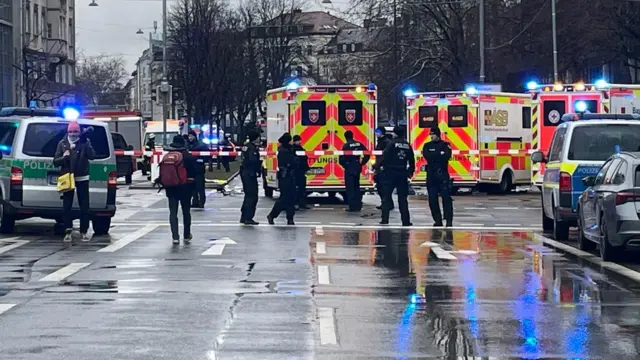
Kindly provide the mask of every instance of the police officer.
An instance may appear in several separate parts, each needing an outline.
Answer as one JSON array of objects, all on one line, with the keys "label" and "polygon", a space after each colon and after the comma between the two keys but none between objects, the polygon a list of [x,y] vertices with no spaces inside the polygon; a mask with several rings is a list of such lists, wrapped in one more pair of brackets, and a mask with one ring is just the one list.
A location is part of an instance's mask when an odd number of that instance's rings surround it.
[{"label": "police officer", "polygon": [[[374,180],[376,185],[376,189],[381,200],[381,204],[384,200],[384,189],[388,185],[384,175],[384,169],[381,168],[382,155],[376,155],[375,159],[374,170]],[[381,127],[376,128],[375,132],[377,139],[377,143],[375,149],[377,151],[384,151],[387,145],[391,142],[391,138],[390,134],[386,134],[386,130],[383,126],[379,126]],[[376,208],[378,209],[382,209],[382,205]]]},{"label": "police officer", "polygon": [[[300,155],[296,154],[297,165],[295,173],[297,194],[296,205],[298,209],[310,209],[306,203],[306,184],[307,180],[306,177],[306,173],[309,169],[308,161],[308,157],[305,155]],[[305,151],[304,147],[301,144],[301,138],[298,134],[293,137],[293,145],[292,147],[294,152],[301,151]]]},{"label": "police officer", "polygon": [[257,225],[260,224],[252,219],[255,215],[258,200],[258,176],[261,176],[262,163],[260,157],[258,147],[260,140],[258,132],[250,132],[248,135],[248,140],[244,145],[242,149],[240,172],[243,187],[244,197],[241,209],[241,214],[240,223],[247,225]]},{"label": "police officer", "polygon": [[[145,145],[145,151],[148,152],[153,152],[155,149],[155,134],[150,132],[147,143]],[[145,155],[143,158],[143,163],[142,172],[143,176],[148,174],[147,173],[147,172],[151,172],[150,160],[150,156]],[[148,177],[149,181],[151,179],[151,175],[149,175]]]},{"label": "police officer", "polygon": [[[359,212],[362,207],[362,194],[360,190],[360,179],[362,168],[362,166],[366,165],[370,158],[369,154],[362,157],[358,155],[341,155],[339,158],[339,163],[344,169],[344,178],[346,189],[346,193],[348,208],[346,211],[351,212]],[[358,141],[354,140],[352,131],[348,130],[344,134],[346,141],[342,148],[343,151],[367,151],[366,147]]]},{"label": "police officer", "polygon": [[278,184],[280,193],[280,197],[275,202],[271,211],[267,216],[268,223],[273,225],[275,220],[283,210],[286,211],[287,225],[295,225],[294,220],[296,195],[295,176],[295,172],[297,164],[296,156],[291,145],[292,138],[289,133],[285,133],[277,140],[280,144],[277,155],[278,171]]},{"label": "police officer", "polygon": [[[227,133],[224,137],[220,144],[222,148],[221,152],[222,151],[229,151],[227,152],[233,151],[233,149],[231,135]],[[225,172],[229,172],[231,171],[230,166],[230,156],[218,156],[219,160],[225,170]]]},{"label": "police officer", "polygon": [[431,141],[425,144],[422,150],[422,154],[427,162],[427,188],[429,201],[429,205],[434,221],[434,226],[443,226],[442,219],[442,215],[438,199],[438,194],[442,197],[444,217],[448,228],[452,226],[453,212],[453,206],[450,194],[450,177],[448,171],[448,163],[452,154],[451,148],[449,143],[440,139],[441,133],[439,128],[435,127],[430,130],[430,135]]},{"label": "police officer", "polygon": [[405,138],[405,133],[402,127],[396,126],[394,129],[394,139],[388,144],[383,153],[382,164],[389,185],[384,191],[384,195],[385,199],[382,206],[382,218],[381,225],[386,225],[389,221],[389,214],[393,206],[393,202],[392,195],[395,188],[397,191],[399,209],[403,226],[411,226],[408,204],[409,180],[415,171],[415,160],[413,150]]},{"label": "police officer", "polygon": [[[210,156],[195,156],[196,165],[194,171],[194,183],[192,193],[191,208],[204,208],[206,200],[205,189],[205,179],[206,163]],[[198,135],[192,129],[187,136],[187,147],[189,151],[195,151],[199,152],[204,151],[209,151],[208,147],[198,139]]]}]

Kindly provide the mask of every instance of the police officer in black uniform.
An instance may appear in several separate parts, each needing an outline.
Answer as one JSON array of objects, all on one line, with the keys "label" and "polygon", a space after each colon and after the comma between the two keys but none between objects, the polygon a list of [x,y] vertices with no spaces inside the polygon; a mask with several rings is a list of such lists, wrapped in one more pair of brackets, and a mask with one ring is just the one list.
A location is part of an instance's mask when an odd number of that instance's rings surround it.
[{"label": "police officer in black uniform", "polygon": [[[206,200],[205,189],[205,181],[206,163],[210,158],[210,156],[196,156],[196,165],[194,171],[194,182],[192,190],[191,208],[204,208]],[[208,147],[198,139],[198,135],[192,129],[187,136],[187,147],[189,151],[194,151],[203,152],[210,151]]]},{"label": "police officer in black uniform", "polygon": [[248,140],[244,145],[242,149],[242,160],[240,168],[240,174],[242,182],[244,195],[243,203],[241,209],[241,214],[240,223],[247,225],[257,225],[260,224],[252,219],[255,215],[258,200],[258,177],[261,176],[262,164],[257,144],[259,144],[260,138],[258,132],[250,132],[248,135]]},{"label": "police officer in black uniform", "polygon": [[[351,212],[359,212],[362,207],[362,194],[360,190],[360,179],[362,168],[362,166],[366,165],[370,158],[370,155],[366,155],[362,157],[358,155],[341,155],[339,158],[339,163],[344,169],[344,178],[346,189],[346,193],[348,208],[346,211]],[[367,151],[366,147],[361,143],[355,140],[354,140],[352,131],[348,130],[344,133],[346,141],[341,150],[346,151]]]},{"label": "police officer in black uniform", "polygon": [[431,141],[425,144],[422,150],[422,154],[427,162],[427,188],[429,201],[429,205],[434,221],[434,226],[443,226],[442,219],[442,215],[438,199],[438,194],[442,197],[444,217],[448,228],[452,226],[453,212],[453,206],[450,194],[450,177],[448,171],[448,163],[452,155],[452,151],[449,143],[440,139],[441,131],[436,126],[430,130],[430,135]]},{"label": "police officer in black uniform", "polygon": [[[382,155],[379,154],[375,156],[374,173],[374,180],[376,185],[376,189],[381,200],[381,204],[384,200],[384,192],[386,187],[388,187],[388,182],[385,177],[384,169],[382,169],[381,165],[382,159]],[[377,151],[384,151],[389,143],[391,142],[391,138],[390,134],[386,134],[386,129],[381,126],[376,128],[375,132],[377,139],[377,143],[375,149]],[[382,205],[376,207],[382,210]]]},{"label": "police officer in black uniform", "polygon": [[291,144],[292,138],[289,133],[285,133],[279,139],[280,146],[278,149],[277,159],[278,167],[278,185],[280,193],[280,197],[276,201],[271,211],[267,216],[268,223],[273,225],[275,220],[283,210],[286,211],[287,225],[295,225],[294,221],[296,196],[295,173],[297,164],[297,160]]},{"label": "police officer in black uniform", "polygon": [[[296,205],[297,209],[310,209],[306,203],[306,181],[307,183],[306,173],[310,168],[308,164],[308,156],[304,155],[300,155],[296,154],[297,165],[295,173],[297,194]],[[301,143],[301,139],[300,135],[293,135],[293,143],[292,147],[294,152],[301,151],[305,151],[305,150]]]},{"label": "police officer in black uniform", "polygon": [[402,127],[396,126],[394,129],[394,139],[388,144],[383,153],[382,164],[389,185],[384,191],[385,200],[382,206],[382,220],[379,224],[386,225],[389,221],[389,214],[393,205],[392,195],[395,188],[397,191],[399,209],[403,226],[411,226],[408,204],[409,180],[415,171],[415,156],[412,148],[405,138],[405,133]]}]

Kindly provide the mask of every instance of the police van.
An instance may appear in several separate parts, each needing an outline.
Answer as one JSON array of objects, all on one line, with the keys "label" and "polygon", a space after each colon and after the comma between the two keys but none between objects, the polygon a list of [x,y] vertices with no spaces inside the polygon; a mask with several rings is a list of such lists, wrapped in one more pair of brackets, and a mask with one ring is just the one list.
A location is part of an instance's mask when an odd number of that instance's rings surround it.
[{"label": "police van", "polygon": [[[38,217],[56,220],[56,232],[63,232],[62,219],[63,206],[61,196],[57,189],[58,167],[54,166],[53,160],[58,142],[64,138],[69,121],[78,117],[70,114],[74,111],[66,111],[68,120],[60,116],[60,111],[53,109],[3,108],[0,113],[0,233],[12,233],[17,220]],[[116,160],[108,124],[101,121],[78,119],[81,129],[94,128],[87,134],[96,153],[96,158],[90,162],[90,214],[95,235],[107,234],[116,211],[116,189],[117,179]],[[79,207],[75,196],[72,210],[75,218],[79,218]]]},{"label": "police van", "polygon": [[531,158],[534,163],[543,163],[547,165],[543,176],[542,195],[542,223],[544,231],[552,232],[557,240],[568,240],[569,227],[577,225],[577,206],[579,197],[587,187],[582,182],[582,178],[596,175],[606,160],[615,153],[621,151],[638,151],[640,146],[640,116],[629,114],[601,114],[579,113],[562,115],[561,124],[557,126],[552,139],[548,154],[538,151],[533,153]]}]

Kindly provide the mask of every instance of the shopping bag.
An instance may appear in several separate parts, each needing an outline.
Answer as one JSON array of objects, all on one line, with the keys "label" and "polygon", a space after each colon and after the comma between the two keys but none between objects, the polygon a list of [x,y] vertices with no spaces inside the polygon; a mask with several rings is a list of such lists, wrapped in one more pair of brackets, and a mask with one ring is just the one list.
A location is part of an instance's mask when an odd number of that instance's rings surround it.
[{"label": "shopping bag", "polygon": [[75,189],[75,178],[73,174],[74,173],[68,173],[60,175],[59,175],[57,179],[57,188],[58,192],[64,193],[65,192],[74,191]]}]

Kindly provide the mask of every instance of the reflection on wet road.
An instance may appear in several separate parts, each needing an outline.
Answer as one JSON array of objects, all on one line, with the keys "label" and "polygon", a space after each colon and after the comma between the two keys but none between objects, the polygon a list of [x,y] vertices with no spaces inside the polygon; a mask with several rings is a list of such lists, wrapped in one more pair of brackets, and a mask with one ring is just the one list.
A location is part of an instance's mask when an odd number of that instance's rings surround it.
[{"label": "reflection on wet road", "polygon": [[399,360],[423,356],[446,359],[502,358],[640,359],[638,344],[640,331],[640,300],[635,285],[625,284],[625,280],[567,258],[533,241],[531,234],[519,232],[472,232],[435,230],[421,231],[381,230],[377,231],[341,232],[324,231],[313,236],[315,263],[319,270],[326,266],[331,278],[320,281],[315,291],[318,306],[334,308],[338,343],[335,348],[323,347],[320,352],[328,358],[372,358],[391,355]]}]

